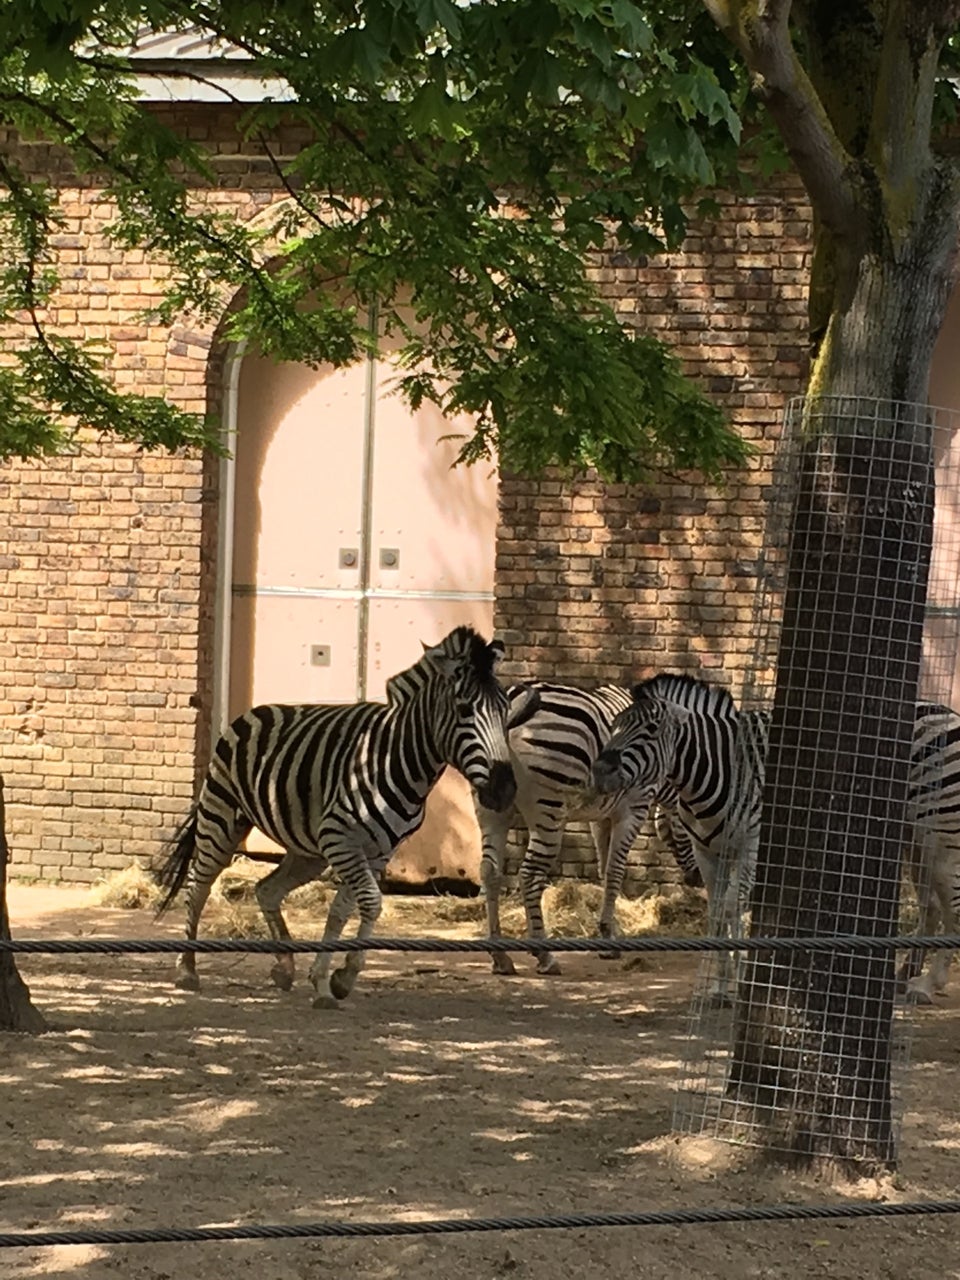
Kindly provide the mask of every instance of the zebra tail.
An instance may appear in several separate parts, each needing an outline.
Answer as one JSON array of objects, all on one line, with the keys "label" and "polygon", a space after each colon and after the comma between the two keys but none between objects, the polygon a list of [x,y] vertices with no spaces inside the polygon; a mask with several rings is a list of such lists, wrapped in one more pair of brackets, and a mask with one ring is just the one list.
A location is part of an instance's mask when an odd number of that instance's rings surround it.
[{"label": "zebra tail", "polygon": [[166,892],[155,914],[155,919],[159,919],[172,904],[183,885],[195,853],[197,824],[197,807],[194,806],[172,840],[170,853],[155,874],[159,884]]}]

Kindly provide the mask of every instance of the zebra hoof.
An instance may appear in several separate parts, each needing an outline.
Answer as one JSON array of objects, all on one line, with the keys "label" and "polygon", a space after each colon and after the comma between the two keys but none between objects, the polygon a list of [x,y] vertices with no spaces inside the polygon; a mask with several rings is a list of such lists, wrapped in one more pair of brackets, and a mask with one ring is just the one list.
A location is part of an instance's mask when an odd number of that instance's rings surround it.
[{"label": "zebra hoof", "polygon": [[337,969],[330,975],[330,990],[336,999],[341,1001],[347,998],[351,992],[356,976],[343,969]]},{"label": "zebra hoof", "polygon": [[919,1006],[931,1006],[935,1003],[930,992],[922,988],[908,988],[906,992],[906,1003]]},{"label": "zebra hoof", "polygon": [[339,1001],[332,995],[318,993],[313,998],[311,1004],[314,1009],[323,1010],[335,1010],[340,1008]]},{"label": "zebra hoof", "polygon": [[200,990],[200,981],[198,976],[195,972],[183,970],[176,975],[175,984],[176,988],[184,991],[197,992]]},{"label": "zebra hoof", "polygon": [[510,956],[504,953],[499,953],[493,956],[492,971],[495,975],[508,976],[516,976],[516,971],[515,966]]},{"label": "zebra hoof", "polygon": [[291,990],[294,982],[294,974],[290,968],[277,963],[270,971],[270,978],[274,985],[279,989],[285,991]]},{"label": "zebra hoof", "polygon": [[601,952],[598,952],[598,958],[603,961],[617,961],[621,959],[621,953],[618,951],[605,951]]},{"label": "zebra hoof", "polygon": [[536,967],[536,973],[540,976],[560,976],[562,973],[562,969],[558,961],[553,956],[546,960],[539,960]]}]

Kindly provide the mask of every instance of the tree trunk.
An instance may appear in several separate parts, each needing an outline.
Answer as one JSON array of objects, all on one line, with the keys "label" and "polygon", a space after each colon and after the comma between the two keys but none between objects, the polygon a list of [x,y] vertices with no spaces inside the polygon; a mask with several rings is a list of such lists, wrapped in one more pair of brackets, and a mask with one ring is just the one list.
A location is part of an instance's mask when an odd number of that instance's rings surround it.
[{"label": "tree trunk", "polygon": [[[844,266],[857,278],[834,307],[803,411],[780,653],[763,804],[761,845],[752,916],[753,934],[896,933],[908,776],[933,525],[932,431],[923,406],[932,349],[946,304],[948,263],[917,252],[912,263],[868,257]],[[832,954],[754,956],[742,966],[728,1094],[739,1121],[762,1126],[766,1150],[783,1159],[861,1174],[894,1167],[895,1153],[891,1106],[891,1038],[894,997],[894,956]]]},{"label": "tree trunk", "polygon": [[[0,951],[0,1031],[11,1031],[37,1034],[47,1030],[46,1021],[31,1001],[29,990],[18,973],[13,954]],[[6,895],[6,875],[8,860],[2,778],[0,778],[0,938],[10,939],[10,931]]]},{"label": "tree trunk", "polygon": [[[810,197],[815,218],[809,325],[816,352],[800,437],[783,625],[766,779],[753,923],[755,933],[887,932],[897,921],[900,858],[932,532],[933,493],[932,432],[924,411],[933,346],[942,324],[957,245],[960,174],[952,160],[933,155],[931,141],[942,47],[960,19],[957,0],[805,0],[703,0],[718,24],[741,52]],[[894,1157],[890,1093],[893,956],[756,957],[743,966],[728,1088],[734,1125],[765,1126],[766,1149],[779,1156],[846,1168],[891,1167]]]}]

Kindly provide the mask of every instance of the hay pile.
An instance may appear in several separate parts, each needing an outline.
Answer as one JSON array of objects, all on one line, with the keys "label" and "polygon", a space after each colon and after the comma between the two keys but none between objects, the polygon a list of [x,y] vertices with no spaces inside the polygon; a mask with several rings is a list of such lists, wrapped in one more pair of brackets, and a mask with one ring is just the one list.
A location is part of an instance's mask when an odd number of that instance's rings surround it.
[{"label": "hay pile", "polygon": [[[623,935],[635,935],[670,932],[687,935],[702,932],[705,920],[705,904],[702,892],[678,887],[650,893],[636,899],[620,899],[617,908],[617,918]],[[594,937],[602,899],[602,891],[599,885],[587,882],[568,880],[547,887],[543,897],[543,909],[549,937]],[[475,923],[482,928],[487,920],[483,899],[461,899],[448,897],[436,899],[435,914],[438,919],[450,923]],[[512,892],[501,897],[501,925],[505,935],[522,935],[525,931],[525,915],[520,897]]]},{"label": "hay pile", "polygon": [[[202,917],[202,933],[210,937],[269,937],[268,931],[254,896],[255,884],[269,872],[269,866],[239,857],[216,881]],[[98,881],[91,887],[89,898],[93,905],[132,910],[138,909],[156,911],[163,893],[152,875],[140,862]],[[329,881],[315,881],[292,892],[285,903],[285,913],[322,924],[334,891]]]},{"label": "hay pile", "polygon": [[[270,871],[264,864],[239,857],[216,881],[202,919],[202,934],[212,937],[267,937],[267,930],[254,897],[255,884]],[[484,899],[425,894],[421,896],[386,896],[378,933],[429,934],[441,926],[470,926],[469,935],[483,936],[487,916]],[[703,932],[705,918],[703,892],[679,887],[631,900],[621,900],[616,913],[623,935],[662,933],[689,935]],[[550,936],[594,937],[602,898],[600,886],[586,882],[566,881],[548,887],[544,895],[544,911]],[[152,874],[138,862],[95,883],[89,896],[94,905],[155,911],[162,896]],[[328,878],[313,882],[290,893],[283,910],[297,934],[319,932],[335,890]],[[512,891],[501,898],[501,924],[506,935],[524,936],[525,917],[520,897]]]}]

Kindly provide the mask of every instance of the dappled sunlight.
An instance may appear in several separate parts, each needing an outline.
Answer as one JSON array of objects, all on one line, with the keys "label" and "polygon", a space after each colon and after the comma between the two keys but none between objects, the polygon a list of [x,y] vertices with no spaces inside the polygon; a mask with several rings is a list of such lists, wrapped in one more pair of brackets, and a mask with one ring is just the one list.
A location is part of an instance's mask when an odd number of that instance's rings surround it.
[{"label": "dappled sunlight", "polygon": [[[485,956],[442,956],[425,966],[406,956],[372,955],[352,998],[336,1011],[314,1011],[304,963],[290,993],[270,986],[267,957],[203,956],[200,994],[172,990],[172,966],[135,957],[24,957],[22,967],[36,1001],[61,1027],[43,1038],[0,1037],[0,1133],[5,1133],[0,1222],[13,1230],[75,1225],[150,1226],[448,1217],[794,1201],[821,1202],[836,1192],[809,1180],[755,1169],[748,1155],[728,1144],[671,1136],[670,1126],[696,960],[669,956],[642,970],[566,955],[561,978],[495,977]],[[313,1280],[339,1273],[359,1280],[446,1280],[447,1276],[575,1277],[603,1268],[637,1275],[653,1243],[676,1275],[695,1274],[689,1235],[622,1231],[542,1236],[140,1247],[14,1251],[3,1259],[4,1280],[107,1280],[112,1275],[138,1280],[193,1274],[224,1280],[255,1274],[275,1280]],[[902,1186],[872,1192],[903,1199],[953,1195],[960,1134],[960,994],[917,1016],[913,1069],[906,1083]],[[865,1280],[858,1267],[857,1232],[886,1232],[898,1274],[910,1273],[914,1224],[852,1227],[709,1228],[708,1256],[724,1260],[698,1274],[778,1280],[789,1257],[791,1276],[834,1274]],[[804,1271],[795,1253],[813,1239],[830,1239],[831,1271]],[[925,1227],[950,1257],[960,1252],[960,1223]],[[567,1270],[556,1271],[558,1240]]]},{"label": "dappled sunlight", "polygon": [[86,1270],[97,1264],[110,1266],[110,1250],[95,1246],[85,1245],[81,1246],[53,1246],[33,1253],[39,1260],[35,1262],[18,1258],[16,1263],[17,1269],[15,1274],[20,1277],[45,1277],[49,1280],[51,1276],[91,1275],[96,1273]]}]

